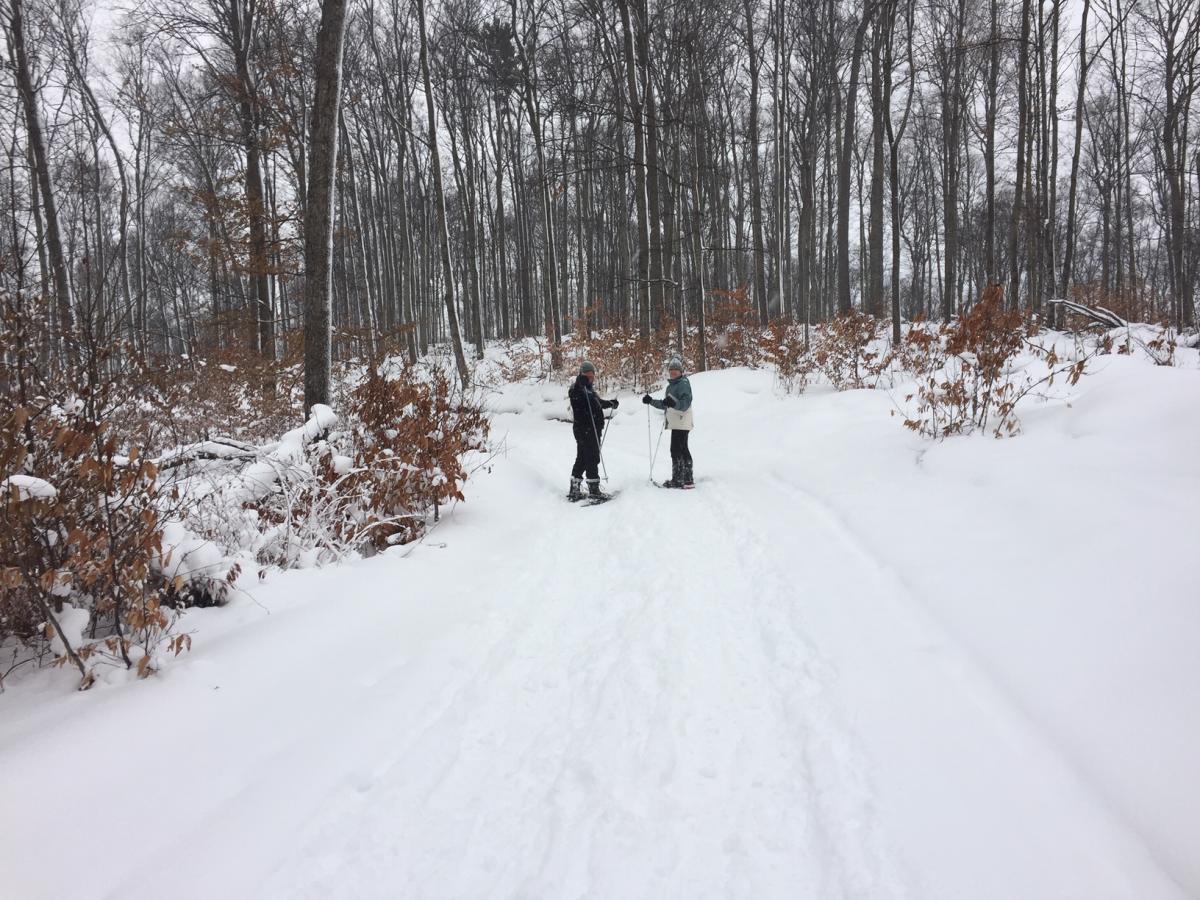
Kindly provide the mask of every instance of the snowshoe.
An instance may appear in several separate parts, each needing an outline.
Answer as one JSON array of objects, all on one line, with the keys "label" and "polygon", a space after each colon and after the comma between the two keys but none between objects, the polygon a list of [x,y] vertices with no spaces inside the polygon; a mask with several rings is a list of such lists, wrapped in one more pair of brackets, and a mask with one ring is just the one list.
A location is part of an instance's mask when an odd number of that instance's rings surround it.
[{"label": "snowshoe", "polygon": [[585,507],[601,505],[610,501],[616,497],[619,492],[616,491],[606,493],[602,493],[598,495],[585,496],[579,505]]}]

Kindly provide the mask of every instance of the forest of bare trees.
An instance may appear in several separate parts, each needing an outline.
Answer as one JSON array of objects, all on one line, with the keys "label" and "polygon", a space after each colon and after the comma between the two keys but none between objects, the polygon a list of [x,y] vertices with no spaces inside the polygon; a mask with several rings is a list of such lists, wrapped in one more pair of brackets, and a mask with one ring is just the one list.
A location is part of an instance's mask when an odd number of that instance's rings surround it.
[{"label": "forest of bare trees", "polygon": [[[317,44],[323,4],[244,0],[138,3],[116,11],[75,0],[2,0],[5,41],[0,112],[3,148],[0,287],[8,302],[41,316],[36,351],[44,361],[68,360],[82,348],[123,344],[150,358],[242,350],[278,360],[299,352],[306,310],[320,310],[319,292],[306,304],[305,221],[331,221],[331,271],[312,274],[331,286],[332,353],[343,358],[394,347],[414,359],[432,344],[450,342],[462,371],[486,340],[543,334],[552,348],[571,331],[619,325],[648,332],[699,325],[716,292],[744,299],[757,320],[821,321],[853,308],[887,319],[952,318],[993,282],[1005,285],[1006,301],[1055,322],[1052,300],[1063,296],[1185,329],[1194,323],[1200,258],[1200,147],[1193,118],[1200,72],[1200,0],[692,0],[683,3],[640,0],[325,0],[345,9],[341,104],[320,99]],[[311,169],[331,164],[320,133],[335,146],[332,192]]]}]

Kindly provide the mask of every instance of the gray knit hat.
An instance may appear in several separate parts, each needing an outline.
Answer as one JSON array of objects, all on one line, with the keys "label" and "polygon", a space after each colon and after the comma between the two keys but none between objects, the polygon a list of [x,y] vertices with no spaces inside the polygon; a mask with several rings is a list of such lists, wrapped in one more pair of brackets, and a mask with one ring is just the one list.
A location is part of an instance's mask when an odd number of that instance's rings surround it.
[{"label": "gray knit hat", "polygon": [[584,361],[581,365],[579,371],[580,374],[595,373],[596,369],[592,362],[588,361]]},{"label": "gray knit hat", "polygon": [[669,370],[676,369],[682,372],[684,368],[682,361],[678,356],[673,356],[668,361],[666,367]]}]

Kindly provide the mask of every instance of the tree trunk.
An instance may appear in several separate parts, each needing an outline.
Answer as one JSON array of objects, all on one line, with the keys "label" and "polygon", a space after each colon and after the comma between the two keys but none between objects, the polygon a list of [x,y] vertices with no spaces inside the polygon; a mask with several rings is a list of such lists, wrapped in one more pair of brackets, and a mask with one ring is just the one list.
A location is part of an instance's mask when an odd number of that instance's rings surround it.
[{"label": "tree trunk", "polygon": [[[985,281],[989,284],[996,282],[998,275],[995,254],[996,131],[1000,61],[1000,49],[998,0],[990,0],[989,57],[985,98],[985,187],[986,205],[984,231],[984,269]],[[1085,0],[1084,22],[1086,27],[1086,4],[1091,0]]]},{"label": "tree trunk", "polygon": [[448,216],[442,176],[434,98],[428,58],[428,44],[425,0],[416,0],[420,39],[420,62],[426,105],[430,158],[429,162],[435,206],[437,234],[439,243],[447,321],[452,347],[461,384],[465,389],[469,384],[470,375],[464,351],[458,316],[456,290],[448,228]]},{"label": "tree trunk", "polygon": [[744,0],[744,9],[750,83],[749,106],[747,112],[747,119],[750,171],[750,209],[753,248],[753,262],[752,281],[755,300],[761,324],[766,325],[768,321],[768,310],[763,233],[763,209],[761,189],[759,133],[758,123],[759,113],[759,92],[760,58],[755,41],[754,22],[755,3],[751,0]]},{"label": "tree trunk", "polygon": [[251,72],[250,59],[253,43],[254,24],[248,11],[243,20],[241,3],[232,1],[228,7],[228,26],[233,48],[237,75],[239,119],[243,146],[246,156],[245,179],[245,198],[249,230],[249,273],[254,285],[256,327],[252,330],[250,346],[267,359],[275,358],[273,312],[271,305],[267,254],[266,210],[259,128],[257,89]]},{"label": "tree trunk", "polygon": [[841,151],[838,155],[837,196],[837,244],[838,314],[846,314],[852,310],[849,252],[850,200],[851,188],[851,168],[855,131],[855,110],[862,53],[866,32],[874,12],[874,2],[868,2],[863,5],[862,17],[855,34],[849,83],[847,88]]},{"label": "tree trunk", "polygon": [[1025,161],[1025,147],[1027,136],[1028,103],[1027,92],[1028,47],[1030,32],[1030,12],[1031,0],[1022,0],[1021,27],[1018,54],[1018,116],[1016,178],[1013,212],[1009,233],[1009,289],[1008,306],[1013,309],[1019,308],[1020,285],[1020,273],[1019,240],[1023,208]]},{"label": "tree trunk", "polygon": [[29,142],[32,150],[45,221],[46,238],[55,288],[55,297],[61,339],[65,346],[68,359],[78,360],[71,277],[63,247],[51,169],[40,117],[37,92],[34,84],[26,47],[23,12],[23,0],[10,0],[11,6],[10,29],[16,82],[24,109]]},{"label": "tree trunk", "polygon": [[1076,240],[1077,190],[1084,120],[1084,111],[1089,61],[1087,54],[1087,35],[1090,0],[1083,0],[1079,45],[1079,71],[1075,109],[1075,130],[1068,194],[1068,210],[1064,238],[1063,260],[1060,295],[1067,300],[1073,280],[1073,270]]},{"label": "tree trunk", "polygon": [[637,238],[638,293],[641,306],[639,312],[639,334],[644,338],[649,336],[651,323],[650,260],[650,235],[647,192],[646,156],[643,109],[637,82],[635,43],[628,0],[617,0],[623,31],[626,83],[628,97],[630,120],[634,141],[633,176],[638,233]]},{"label": "tree trunk", "polygon": [[331,397],[331,319],[333,214],[339,130],[343,48],[345,28],[346,0],[321,0],[321,18],[317,37],[314,78],[315,84],[312,123],[309,133],[307,204],[304,219],[305,284],[304,297],[304,407],[306,415],[314,404],[329,404]]},{"label": "tree trunk", "polygon": [[890,39],[887,33],[891,26],[888,15],[883,15],[877,23],[872,43],[871,61],[872,139],[872,153],[869,234],[868,242],[869,270],[866,310],[877,319],[883,317],[883,292],[884,168],[884,127],[886,119],[890,118],[890,110],[884,104],[883,80],[884,46]]}]

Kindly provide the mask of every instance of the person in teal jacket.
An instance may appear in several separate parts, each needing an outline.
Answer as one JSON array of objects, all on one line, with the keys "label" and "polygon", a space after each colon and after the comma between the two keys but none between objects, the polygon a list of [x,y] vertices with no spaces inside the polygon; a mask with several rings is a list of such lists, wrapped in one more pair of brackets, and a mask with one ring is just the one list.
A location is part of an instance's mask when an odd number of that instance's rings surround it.
[{"label": "person in teal jacket", "polygon": [[689,380],[683,373],[683,363],[677,356],[667,363],[669,378],[662,401],[645,394],[641,401],[665,412],[665,426],[671,430],[672,478],[662,486],[671,488],[694,488],[693,458],[688,447],[688,436],[693,427],[693,396]]}]

